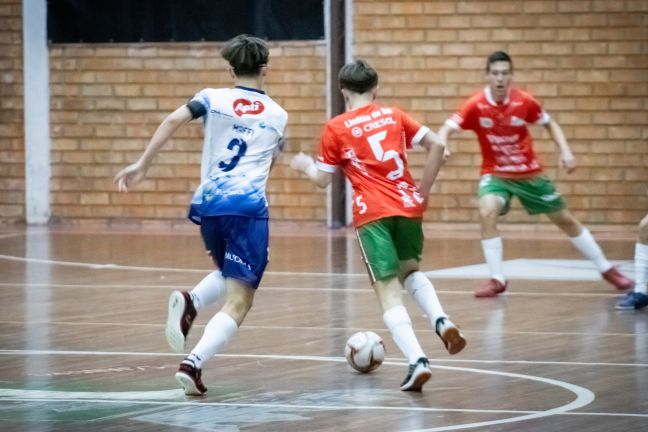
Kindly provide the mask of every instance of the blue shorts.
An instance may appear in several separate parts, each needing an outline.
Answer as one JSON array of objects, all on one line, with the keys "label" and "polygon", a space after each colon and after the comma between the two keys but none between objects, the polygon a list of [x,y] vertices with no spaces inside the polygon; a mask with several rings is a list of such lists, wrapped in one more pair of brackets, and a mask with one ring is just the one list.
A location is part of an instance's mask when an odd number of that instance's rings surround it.
[{"label": "blue shorts", "polygon": [[244,282],[256,289],[260,282],[268,262],[268,241],[269,235],[267,218],[253,218],[241,216],[209,216],[201,218],[201,233],[207,251],[221,271],[224,278],[233,278]]}]

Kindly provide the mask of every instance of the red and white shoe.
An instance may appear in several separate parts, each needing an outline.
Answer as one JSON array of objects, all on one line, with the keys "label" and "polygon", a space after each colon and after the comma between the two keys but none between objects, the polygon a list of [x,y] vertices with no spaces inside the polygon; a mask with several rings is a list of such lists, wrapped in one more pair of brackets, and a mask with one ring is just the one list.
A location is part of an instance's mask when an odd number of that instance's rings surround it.
[{"label": "red and white shoe", "polygon": [[168,316],[165,331],[166,340],[173,351],[177,353],[184,353],[186,338],[189,331],[197,314],[189,293],[186,292],[174,291],[169,298],[168,311]]},{"label": "red and white shoe", "polygon": [[201,379],[201,369],[196,368],[191,360],[185,359],[180,365],[178,371],[175,375],[176,380],[180,383],[183,388],[186,395],[195,396],[200,396],[206,393],[207,389],[204,385]]},{"label": "red and white shoe", "polygon": [[502,283],[498,280],[493,278],[488,280],[481,283],[478,287],[474,293],[475,297],[481,298],[494,297],[504,292],[509,282]]},{"label": "red and white shoe", "polygon": [[601,273],[603,279],[612,285],[616,287],[617,290],[625,291],[634,288],[635,282],[627,277],[620,273],[616,267],[613,267],[605,272]]}]

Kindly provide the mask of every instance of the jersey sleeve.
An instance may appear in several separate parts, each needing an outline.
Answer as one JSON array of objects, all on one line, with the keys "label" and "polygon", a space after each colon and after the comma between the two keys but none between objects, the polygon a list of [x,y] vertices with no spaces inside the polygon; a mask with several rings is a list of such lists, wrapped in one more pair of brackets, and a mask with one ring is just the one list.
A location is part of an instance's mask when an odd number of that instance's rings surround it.
[{"label": "jersey sleeve", "polygon": [[529,95],[526,95],[525,102],[527,109],[527,115],[525,119],[525,122],[535,124],[544,125],[550,122],[551,118],[542,108],[540,104],[536,99]]},{"label": "jersey sleeve", "polygon": [[340,149],[338,145],[334,130],[329,123],[327,124],[324,129],[320,138],[319,153],[317,160],[317,166],[320,170],[331,173],[335,172],[340,160]]},{"label": "jersey sleeve", "polygon": [[478,127],[476,103],[473,97],[463,104],[463,106],[448,119],[445,124],[454,130],[458,130],[462,129],[467,130],[474,130]]},{"label": "jersey sleeve", "polygon": [[415,120],[405,113],[399,110],[395,110],[398,114],[400,116],[406,143],[406,148],[411,148],[419,144],[422,138],[430,131],[428,127],[424,126]]},{"label": "jersey sleeve", "polygon": [[209,104],[209,98],[207,94],[206,89],[203,89],[194,96],[186,105],[190,111],[193,119],[199,118],[206,114],[210,107]]}]

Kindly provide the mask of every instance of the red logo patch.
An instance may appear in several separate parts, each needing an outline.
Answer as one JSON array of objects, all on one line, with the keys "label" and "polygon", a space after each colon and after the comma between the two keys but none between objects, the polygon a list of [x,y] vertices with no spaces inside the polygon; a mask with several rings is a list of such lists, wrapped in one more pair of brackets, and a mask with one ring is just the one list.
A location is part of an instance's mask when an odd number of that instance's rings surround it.
[{"label": "red logo patch", "polygon": [[263,112],[265,107],[261,101],[250,101],[246,99],[236,99],[233,104],[233,109],[236,114],[240,117],[244,115],[257,115]]}]

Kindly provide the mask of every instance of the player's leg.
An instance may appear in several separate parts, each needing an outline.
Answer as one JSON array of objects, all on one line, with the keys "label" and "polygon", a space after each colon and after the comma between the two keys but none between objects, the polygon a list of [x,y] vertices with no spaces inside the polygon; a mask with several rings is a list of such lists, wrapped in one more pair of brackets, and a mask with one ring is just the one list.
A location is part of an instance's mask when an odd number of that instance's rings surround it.
[{"label": "player's leg", "polygon": [[373,288],[383,313],[383,319],[395,343],[408,360],[409,365],[408,374],[400,387],[403,391],[420,391],[424,383],[428,381],[431,376],[427,358],[420,345],[413,330],[412,322],[408,313],[402,302],[401,290],[402,286],[398,278],[399,262],[392,238],[393,218],[386,218],[362,226],[356,232],[363,258],[366,264]]},{"label": "player's leg", "polygon": [[631,289],[635,285],[633,281],[622,274],[610,263],[588,229],[582,226],[566,208],[552,213],[547,213],[547,217],[564,232],[568,235],[571,242],[574,246],[581,254],[592,262],[605,280],[620,290],[624,290]]},{"label": "player's leg", "polygon": [[[234,216],[221,216],[213,219],[220,226],[220,230],[214,232],[220,236],[224,247],[212,249],[212,256],[221,266],[227,289],[226,299],[222,308],[208,323],[199,342],[180,366],[176,378],[184,388],[186,394],[203,394],[206,390],[200,379],[203,364],[209,360],[227,344],[234,334],[252,306],[254,295],[264,273],[268,260],[268,219],[258,219]],[[206,239],[206,244],[212,245],[218,243],[218,239]]]},{"label": "player's leg", "polygon": [[432,283],[419,269],[419,264],[422,252],[424,239],[421,220],[402,217],[398,217],[394,219],[396,225],[395,230],[394,241],[399,261],[399,277],[407,291],[411,294],[417,304],[425,313],[450,354],[455,354],[459,352],[465,347],[466,341],[455,325],[450,321],[441,304]]},{"label": "player's leg", "polygon": [[224,348],[231,339],[244,319],[252,305],[256,289],[247,283],[236,279],[226,278],[227,293],[225,302],[221,310],[212,317],[205,327],[202,337],[192,351],[182,362],[175,376],[188,395],[200,395],[205,393],[207,389],[202,382],[201,375],[203,364]]},{"label": "player's leg", "polygon": [[557,190],[553,182],[545,176],[540,176],[517,183],[515,194],[529,214],[545,214],[555,225],[569,236],[571,242],[586,258],[590,259],[601,273],[603,278],[619,289],[630,289],[634,282],[624,276],[615,268],[609,262],[589,231],[581,225],[579,221],[569,212],[562,196]]},{"label": "player's leg", "polygon": [[[208,275],[190,291],[175,291],[171,293],[168,304],[168,312],[165,332],[166,340],[173,351],[179,353],[185,352],[185,342],[194,320],[199,310],[214,303],[225,294],[226,290],[224,279],[220,270],[216,270]],[[221,268],[224,262],[219,262],[224,255],[225,244],[220,232],[220,224],[217,218],[203,218],[201,226],[201,234],[207,251],[217,268]]]},{"label": "player's leg", "polygon": [[635,283],[634,290],[620,300],[616,305],[616,309],[623,310],[632,310],[645,308],[648,304],[648,294],[647,290],[648,278],[648,215],[646,215],[639,224],[639,231],[637,243],[635,245],[634,267],[635,269]]},{"label": "player's leg", "polygon": [[497,227],[497,221],[499,216],[507,213],[510,207],[511,194],[508,190],[507,183],[501,179],[486,174],[480,181],[479,190],[479,207],[481,231],[481,244],[484,256],[491,275],[490,279],[480,284],[475,292],[475,297],[493,297],[505,291],[507,284],[503,271],[503,243]]}]

